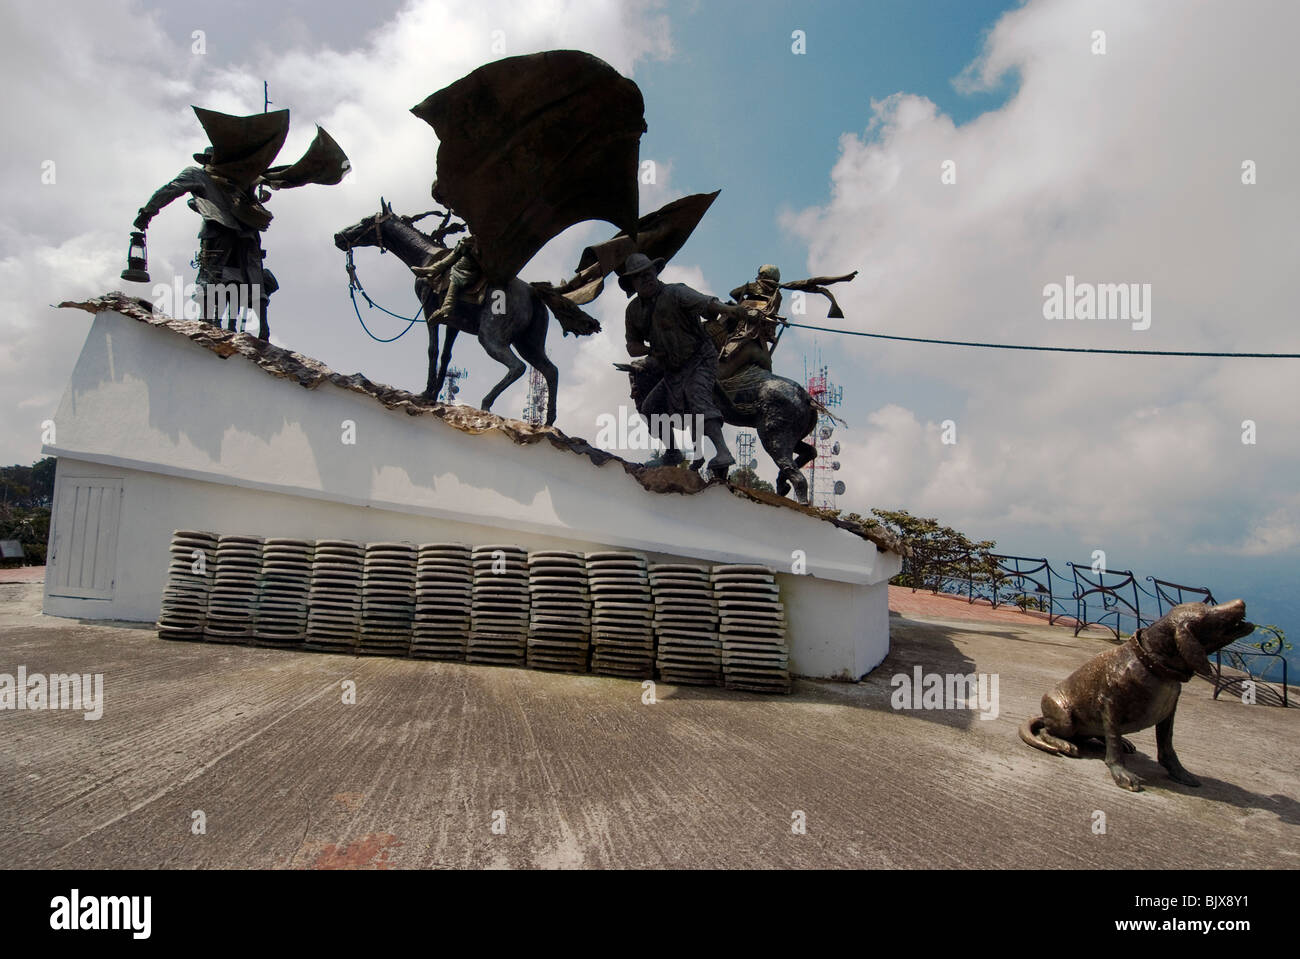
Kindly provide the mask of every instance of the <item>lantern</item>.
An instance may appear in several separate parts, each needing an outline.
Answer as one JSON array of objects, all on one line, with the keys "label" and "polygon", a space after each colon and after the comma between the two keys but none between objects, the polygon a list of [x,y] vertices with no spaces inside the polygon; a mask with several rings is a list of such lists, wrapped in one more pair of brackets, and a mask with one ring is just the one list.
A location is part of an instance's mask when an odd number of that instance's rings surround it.
[{"label": "lantern", "polygon": [[133,282],[146,283],[150,282],[150,277],[147,271],[147,251],[144,231],[133,231],[130,235],[130,240],[128,252],[128,266],[121,274],[121,279]]}]

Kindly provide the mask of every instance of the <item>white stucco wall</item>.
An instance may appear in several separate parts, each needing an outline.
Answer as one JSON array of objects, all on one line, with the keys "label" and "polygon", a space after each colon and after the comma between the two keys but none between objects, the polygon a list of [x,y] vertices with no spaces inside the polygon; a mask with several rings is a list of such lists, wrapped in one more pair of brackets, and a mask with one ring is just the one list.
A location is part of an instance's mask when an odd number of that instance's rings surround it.
[{"label": "white stucco wall", "polygon": [[[516,543],[529,548],[638,549],[656,558],[716,562],[758,562],[789,570],[795,549],[805,554],[808,576],[783,575],[780,582],[791,625],[792,667],[798,674],[857,678],[888,654],[887,579],[899,570],[901,558],[824,521],[790,510],[749,502],[716,487],[691,496],[649,493],[614,462],[602,466],[544,441],[524,447],[499,434],[469,435],[432,417],[415,417],[386,409],[372,398],[327,384],[313,391],[266,373],[239,356],[226,360],[177,334],[114,313],[98,314],[55,418],[56,434],[44,453],[59,456],[55,526],[61,487],[74,477],[120,478],[123,492],[110,599],[46,595],[46,611],[54,615],[150,621],[158,614],[172,529],[196,528],[274,536]],[[344,420],[355,422],[356,445],[342,443]],[[66,581],[52,568],[46,583]]]}]

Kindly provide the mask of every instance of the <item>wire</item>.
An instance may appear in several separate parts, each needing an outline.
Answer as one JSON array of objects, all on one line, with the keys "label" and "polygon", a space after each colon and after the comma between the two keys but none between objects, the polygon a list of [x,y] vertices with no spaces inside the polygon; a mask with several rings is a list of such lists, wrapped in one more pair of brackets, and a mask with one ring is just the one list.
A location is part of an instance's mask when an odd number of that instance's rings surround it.
[{"label": "wire", "polygon": [[1039,346],[964,341],[900,336],[841,329],[789,322],[785,325],[798,328],[831,333],[910,342],[996,349],[1079,353],[1137,355],[1243,358],[1277,358],[1300,359],[1300,353],[1248,353],[1114,349]]}]

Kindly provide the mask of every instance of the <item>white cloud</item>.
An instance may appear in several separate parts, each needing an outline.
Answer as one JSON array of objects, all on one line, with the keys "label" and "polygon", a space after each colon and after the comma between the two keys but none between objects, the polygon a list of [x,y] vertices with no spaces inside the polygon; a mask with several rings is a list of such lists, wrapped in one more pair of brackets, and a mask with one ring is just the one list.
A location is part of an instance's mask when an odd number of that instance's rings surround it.
[{"label": "white cloud", "polygon": [[1296,495],[1282,506],[1270,512],[1255,524],[1246,535],[1232,543],[1199,543],[1192,546],[1192,551],[1199,554],[1211,554],[1215,552],[1223,552],[1233,556],[1252,557],[1270,556],[1300,548],[1300,495]]},{"label": "white cloud", "polygon": [[[785,219],[809,243],[809,264],[851,262],[863,267],[859,278],[838,294],[849,317],[869,317],[872,330],[960,340],[1109,348],[1300,352],[1290,277],[1294,275],[1298,179],[1290,167],[1300,147],[1300,128],[1294,122],[1293,38],[1300,27],[1300,7],[1275,2],[1245,8],[1214,4],[1033,2],[1001,18],[981,58],[959,82],[987,89],[1015,72],[1020,89],[1000,108],[958,128],[927,99],[903,93],[873,103],[862,133],[845,135],[831,176],[831,202]],[[1256,551],[1295,550],[1294,514],[1279,511],[1300,473],[1300,390],[1293,361],[1123,357],[1022,353],[892,343],[846,337],[836,345],[867,372],[860,409],[876,410],[849,433],[848,462],[853,463],[846,508],[905,507],[973,532],[1039,542],[1049,533],[1123,549],[1176,548],[1202,539],[1223,542],[1256,525],[1249,542]],[[1069,274],[1084,282],[1152,283],[1153,318],[1149,331],[1135,332],[1123,321],[1049,321],[1042,319],[1043,287]],[[937,429],[912,410],[928,407],[927,393],[954,390],[963,407],[949,414],[958,423],[959,444],[941,449]],[[910,393],[863,403],[873,372],[911,382]],[[1261,424],[1257,445],[1242,446],[1240,422],[1248,417]],[[1106,29],[1109,53],[1090,54],[1093,29]],[[1240,180],[1243,160],[1259,165],[1257,186]],[[945,160],[956,161],[957,183],[941,184]]]}]

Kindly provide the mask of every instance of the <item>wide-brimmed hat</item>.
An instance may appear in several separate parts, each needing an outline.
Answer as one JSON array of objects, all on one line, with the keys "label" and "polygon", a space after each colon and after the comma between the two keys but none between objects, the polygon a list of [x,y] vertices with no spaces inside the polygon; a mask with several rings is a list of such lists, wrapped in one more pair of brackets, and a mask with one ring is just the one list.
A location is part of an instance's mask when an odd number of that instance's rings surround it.
[{"label": "wide-brimmed hat", "polygon": [[630,297],[635,290],[630,281],[633,276],[652,269],[656,275],[665,267],[666,259],[661,257],[652,260],[647,256],[639,252],[634,252],[628,256],[619,275],[618,284]]},{"label": "wide-brimmed hat", "polygon": [[210,146],[201,151],[192,155],[196,162],[206,165],[211,163],[213,156],[213,148]]}]

